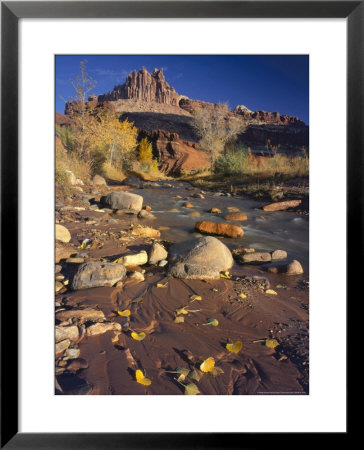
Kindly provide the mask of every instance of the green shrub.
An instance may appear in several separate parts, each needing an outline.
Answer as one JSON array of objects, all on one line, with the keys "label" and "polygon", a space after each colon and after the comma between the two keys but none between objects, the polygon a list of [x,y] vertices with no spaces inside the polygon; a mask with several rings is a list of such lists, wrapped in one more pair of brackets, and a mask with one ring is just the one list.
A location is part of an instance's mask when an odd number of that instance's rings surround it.
[{"label": "green shrub", "polygon": [[216,162],[214,172],[219,175],[227,176],[236,175],[241,175],[247,172],[249,157],[248,149],[245,147],[238,147],[235,149],[231,149],[226,151],[224,155],[220,156]]}]

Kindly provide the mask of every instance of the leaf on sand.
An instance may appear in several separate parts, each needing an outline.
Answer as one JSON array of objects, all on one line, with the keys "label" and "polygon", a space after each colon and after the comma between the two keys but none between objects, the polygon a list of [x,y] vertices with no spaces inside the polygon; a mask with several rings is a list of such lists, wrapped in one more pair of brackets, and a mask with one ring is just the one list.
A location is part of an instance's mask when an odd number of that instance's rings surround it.
[{"label": "leaf on sand", "polygon": [[275,286],[277,287],[275,288],[282,289],[287,289],[287,286],[285,285],[279,284]]},{"label": "leaf on sand", "polygon": [[206,324],[201,324],[203,325],[207,325],[218,326],[219,324],[218,320],[213,318],[210,318],[208,319]]},{"label": "leaf on sand", "polygon": [[112,261],[114,263],[118,263],[119,259],[114,259],[116,260]]},{"label": "leaf on sand", "polygon": [[174,320],[175,323],[180,323],[184,322],[184,317],[182,316],[177,316]]},{"label": "leaf on sand", "polygon": [[120,316],[124,317],[128,317],[132,314],[131,313],[129,309],[124,309],[126,310],[117,310],[117,314]]},{"label": "leaf on sand", "polygon": [[196,301],[202,301],[202,297],[198,295],[194,295],[190,296],[190,298],[191,302]]},{"label": "leaf on sand", "polygon": [[164,283],[165,284],[161,283],[157,283],[157,288],[167,288],[168,282]]},{"label": "leaf on sand", "polygon": [[183,308],[176,309],[175,312],[177,315],[181,315],[181,314],[185,315],[188,314],[189,311],[185,309],[187,307],[181,307]]},{"label": "leaf on sand", "polygon": [[151,384],[151,380],[145,377],[142,371],[138,369],[135,373],[136,379],[137,382],[145,386],[149,386]]},{"label": "leaf on sand", "polygon": [[185,385],[185,390],[184,394],[187,395],[196,395],[200,393],[200,392],[196,384],[192,383],[188,383],[190,384]]},{"label": "leaf on sand", "polygon": [[268,289],[264,292],[267,294],[273,295],[277,295],[277,291],[276,293],[275,291],[271,289]]},{"label": "leaf on sand", "polygon": [[231,279],[231,276],[228,271],[226,271],[221,273],[220,272],[220,277],[224,279]]},{"label": "leaf on sand", "polygon": [[245,299],[247,298],[246,294],[242,293],[240,293],[239,296],[240,298]]},{"label": "leaf on sand", "polygon": [[266,339],[265,342],[265,346],[269,348],[272,348],[273,349],[279,345],[279,342],[275,339]]},{"label": "leaf on sand", "polygon": [[179,376],[177,380],[180,382],[185,380],[186,376],[189,374],[190,370],[186,368],[177,368],[175,372],[175,373],[179,374]]},{"label": "leaf on sand", "polygon": [[213,376],[217,376],[224,373],[223,369],[222,369],[219,367],[215,366],[211,371],[211,372]]},{"label": "leaf on sand", "polygon": [[201,371],[206,373],[211,372],[214,367],[215,363],[215,361],[213,357],[209,357],[201,363],[200,368]]},{"label": "leaf on sand", "polygon": [[135,340],[139,341],[143,340],[146,336],[147,335],[143,332],[138,333],[134,331],[132,332],[131,333],[131,337]]},{"label": "leaf on sand", "polygon": [[228,351],[236,354],[237,353],[242,349],[243,345],[244,344],[240,341],[236,341],[235,343],[230,343],[226,344],[226,348]]},{"label": "leaf on sand", "polygon": [[200,382],[201,376],[202,375],[197,369],[193,369],[195,370],[190,371],[188,375],[188,377],[198,382],[199,380]]}]

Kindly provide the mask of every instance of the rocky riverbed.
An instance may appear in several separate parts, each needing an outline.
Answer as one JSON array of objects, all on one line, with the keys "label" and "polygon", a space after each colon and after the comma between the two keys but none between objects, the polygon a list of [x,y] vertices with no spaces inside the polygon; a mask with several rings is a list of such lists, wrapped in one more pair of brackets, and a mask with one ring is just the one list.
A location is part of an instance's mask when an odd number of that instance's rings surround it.
[{"label": "rocky riverbed", "polygon": [[123,185],[109,186],[99,179],[87,185],[56,186],[55,314],[56,330],[56,394],[160,394],[308,394],[308,215],[297,214],[300,202],[279,205],[281,199],[266,209],[267,203],[234,194],[200,189],[177,181],[143,182],[129,178]]}]

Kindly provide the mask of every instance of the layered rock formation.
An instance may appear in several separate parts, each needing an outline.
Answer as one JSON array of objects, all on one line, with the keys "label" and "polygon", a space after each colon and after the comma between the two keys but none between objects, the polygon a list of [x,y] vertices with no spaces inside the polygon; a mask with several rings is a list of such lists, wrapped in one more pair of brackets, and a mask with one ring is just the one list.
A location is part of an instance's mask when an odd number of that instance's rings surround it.
[{"label": "layered rock formation", "polygon": [[178,106],[179,96],[175,89],[170,87],[166,81],[163,73],[163,69],[156,69],[150,74],[144,67],[138,72],[134,71],[128,75],[124,84],[113,87],[115,88],[109,93],[98,96],[98,102],[109,101],[115,101],[121,99],[126,99],[145,102],[152,102],[161,103]]},{"label": "layered rock formation", "polygon": [[[193,125],[195,112],[201,109],[212,109],[217,106],[212,103],[191,99],[183,95],[179,95],[166,81],[162,69],[155,69],[151,74],[144,67],[137,72],[136,69],[128,75],[124,84],[117,85],[111,92],[97,96],[90,96],[88,105],[93,108],[106,107],[120,114],[120,120],[128,119],[138,128],[141,136],[148,136],[153,143],[153,151],[158,160],[160,170],[169,175],[176,175],[184,171],[193,171],[209,166],[208,156],[197,144],[198,140]],[[232,110],[226,109],[226,115],[243,121],[247,126],[246,131],[237,137],[239,142],[250,147],[253,152],[270,155],[272,147],[276,151],[292,154],[300,152],[304,147],[307,151],[309,145],[308,126],[296,116],[282,115],[278,112],[252,111],[243,105],[238,105]],[[70,115],[77,105],[74,101],[66,104],[65,114]],[[66,124],[67,120],[57,115],[57,123]]]}]

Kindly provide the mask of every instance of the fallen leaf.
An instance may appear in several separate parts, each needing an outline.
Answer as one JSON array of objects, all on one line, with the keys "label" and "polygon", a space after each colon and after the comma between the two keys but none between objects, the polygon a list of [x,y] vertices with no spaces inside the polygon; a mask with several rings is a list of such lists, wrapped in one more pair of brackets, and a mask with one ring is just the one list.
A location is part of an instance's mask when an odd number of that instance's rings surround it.
[{"label": "fallen leaf", "polygon": [[236,341],[235,343],[230,343],[226,344],[226,348],[228,351],[236,354],[237,353],[242,349],[243,345],[244,344],[240,341]]},{"label": "fallen leaf", "polygon": [[188,375],[188,377],[196,381],[200,381],[201,377],[201,376],[200,372],[196,369],[195,369],[191,371],[190,371]]},{"label": "fallen leaf", "polygon": [[114,259],[116,260],[112,261],[114,263],[118,263],[119,259]]},{"label": "fallen leaf", "polygon": [[247,298],[246,294],[242,293],[238,295],[240,296],[239,297],[243,299],[246,299]]},{"label": "fallen leaf", "polygon": [[265,342],[265,346],[269,348],[273,348],[273,349],[279,345],[279,342],[275,339],[266,339]]},{"label": "fallen leaf", "polygon": [[138,369],[135,373],[136,377],[136,381],[141,384],[145,386],[149,386],[151,384],[151,380],[145,377],[142,371]]},{"label": "fallen leaf", "polygon": [[201,324],[203,325],[207,325],[218,326],[219,324],[218,320],[213,318],[210,318],[208,319],[206,324]]},{"label": "fallen leaf", "polygon": [[211,372],[213,376],[217,376],[224,373],[223,369],[222,369],[219,367],[215,366],[211,371]]},{"label": "fallen leaf", "polygon": [[178,309],[176,309],[175,312],[177,315],[183,314],[184,315],[188,314],[188,310],[184,309],[187,307],[183,307]]},{"label": "fallen leaf", "polygon": [[198,295],[194,295],[190,296],[190,298],[191,302],[196,301],[202,301],[202,297]]},{"label": "fallen leaf", "polygon": [[287,286],[280,284],[276,285],[276,288],[281,289],[286,289],[287,287]]},{"label": "fallen leaf", "polygon": [[157,288],[167,288],[168,282],[164,283],[166,284],[161,283],[157,283]]},{"label": "fallen leaf", "polygon": [[207,373],[207,372],[211,372],[215,364],[215,362],[214,358],[210,357],[209,357],[201,363],[200,368],[201,371]]},{"label": "fallen leaf", "polygon": [[231,279],[231,276],[228,271],[226,271],[221,273],[220,272],[220,277],[226,279]]},{"label": "fallen leaf", "polygon": [[139,341],[143,340],[146,336],[147,335],[143,332],[138,333],[133,331],[132,333],[131,331],[131,337],[135,340]]},{"label": "fallen leaf", "polygon": [[277,295],[277,294],[274,290],[270,289],[268,289],[264,292],[267,294],[273,295]]},{"label": "fallen leaf", "polygon": [[129,317],[131,314],[130,310],[129,309],[123,310],[121,310],[123,311],[117,310],[117,314],[120,316],[125,317]]},{"label": "fallen leaf", "polygon": [[200,392],[196,384],[192,383],[188,383],[190,384],[185,385],[185,390],[184,394],[187,395],[196,395],[200,393]]},{"label": "fallen leaf", "polygon": [[180,323],[184,322],[184,317],[182,316],[177,316],[174,320],[175,323]]}]

